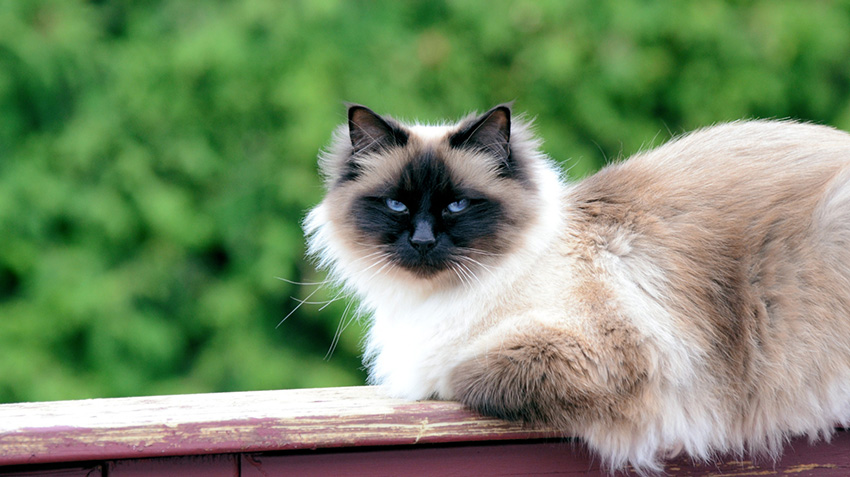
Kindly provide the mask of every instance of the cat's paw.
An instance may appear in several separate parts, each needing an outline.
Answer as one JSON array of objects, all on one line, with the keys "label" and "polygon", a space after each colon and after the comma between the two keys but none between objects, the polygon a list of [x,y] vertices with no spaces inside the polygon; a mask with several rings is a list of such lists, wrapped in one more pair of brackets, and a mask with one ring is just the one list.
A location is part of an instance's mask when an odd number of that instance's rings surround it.
[{"label": "cat's paw", "polygon": [[542,334],[517,336],[482,355],[463,362],[452,373],[451,383],[456,398],[481,413],[509,420],[548,424],[555,420],[554,409],[582,407],[587,397],[573,391],[572,377],[582,375],[587,359],[576,341],[563,336],[546,336]]},{"label": "cat's paw", "polygon": [[483,354],[470,359],[457,366],[450,377],[455,398],[483,414],[510,420],[553,426],[566,430],[589,420],[617,420],[623,418],[623,409],[639,390],[643,377],[635,368],[623,369],[624,355],[598,354],[590,344],[560,330],[539,329],[534,332],[516,335]]}]

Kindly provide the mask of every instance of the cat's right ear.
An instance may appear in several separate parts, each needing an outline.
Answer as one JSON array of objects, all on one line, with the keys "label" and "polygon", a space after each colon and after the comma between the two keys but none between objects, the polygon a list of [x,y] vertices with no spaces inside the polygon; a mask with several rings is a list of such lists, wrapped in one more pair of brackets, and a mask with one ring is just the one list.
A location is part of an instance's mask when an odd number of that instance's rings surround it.
[{"label": "cat's right ear", "polygon": [[450,143],[453,147],[460,148],[481,149],[492,153],[505,160],[510,153],[510,131],[511,103],[506,103],[497,106],[475,119],[470,121],[450,138]]},{"label": "cat's right ear", "polygon": [[364,106],[356,104],[348,104],[348,122],[350,139],[354,156],[366,152],[374,152],[394,146],[404,147],[408,140],[408,134],[391,119],[386,119]]}]

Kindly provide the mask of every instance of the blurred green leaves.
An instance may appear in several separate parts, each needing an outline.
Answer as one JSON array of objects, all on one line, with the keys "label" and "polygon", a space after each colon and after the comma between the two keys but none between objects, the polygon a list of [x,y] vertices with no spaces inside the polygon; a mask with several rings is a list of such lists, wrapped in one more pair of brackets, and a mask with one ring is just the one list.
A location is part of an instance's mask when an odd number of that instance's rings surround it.
[{"label": "blurred green leaves", "polygon": [[[323,306],[305,304],[276,329],[279,321],[316,289],[275,279],[314,282],[324,279],[304,259],[300,220],[322,193],[314,159],[344,115],[342,101],[355,101],[402,118],[434,122],[516,99],[516,109],[535,116],[546,150],[580,178],[612,159],[667,140],[670,135],[721,121],[752,117],[791,117],[850,128],[850,7],[846,2],[768,1],[743,2],[563,1],[424,2],[298,1],[44,1],[0,2],[0,401],[358,384],[364,380],[358,357],[361,329],[353,324],[328,362],[323,360],[345,311],[345,299]],[[334,290],[319,289],[310,302],[335,299]]]}]

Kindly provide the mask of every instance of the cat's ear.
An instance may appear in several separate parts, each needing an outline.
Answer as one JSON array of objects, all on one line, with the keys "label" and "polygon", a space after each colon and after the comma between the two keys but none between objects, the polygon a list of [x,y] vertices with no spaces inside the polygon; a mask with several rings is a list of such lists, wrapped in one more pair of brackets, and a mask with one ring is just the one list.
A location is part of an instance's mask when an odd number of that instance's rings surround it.
[{"label": "cat's ear", "polygon": [[354,155],[366,152],[378,151],[389,147],[406,145],[409,136],[404,130],[392,120],[383,118],[365,106],[354,104],[348,104],[348,115],[349,135]]},{"label": "cat's ear", "polygon": [[451,136],[449,141],[452,147],[474,149],[485,151],[497,157],[503,164],[508,165],[511,153],[510,149],[511,119],[511,103],[506,103],[494,107],[485,113],[463,125],[460,130]]}]

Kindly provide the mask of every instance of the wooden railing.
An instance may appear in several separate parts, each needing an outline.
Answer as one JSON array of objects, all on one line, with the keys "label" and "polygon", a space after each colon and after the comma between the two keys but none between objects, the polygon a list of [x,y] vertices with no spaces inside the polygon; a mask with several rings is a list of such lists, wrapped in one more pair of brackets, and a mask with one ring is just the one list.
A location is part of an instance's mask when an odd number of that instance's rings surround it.
[{"label": "wooden railing", "polygon": [[[592,458],[579,442],[548,430],[535,430],[478,415],[453,402],[410,402],[383,397],[378,387],[339,388],[104,399],[0,405],[0,475],[103,476],[213,476],[456,475],[494,476],[505,475],[605,475],[597,459]],[[730,458],[697,467],[684,458],[667,464],[666,473],[673,475],[850,475],[850,433],[839,431],[831,442],[810,446],[803,440],[790,443],[781,462],[756,464],[748,460]]]}]

